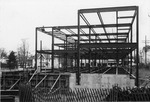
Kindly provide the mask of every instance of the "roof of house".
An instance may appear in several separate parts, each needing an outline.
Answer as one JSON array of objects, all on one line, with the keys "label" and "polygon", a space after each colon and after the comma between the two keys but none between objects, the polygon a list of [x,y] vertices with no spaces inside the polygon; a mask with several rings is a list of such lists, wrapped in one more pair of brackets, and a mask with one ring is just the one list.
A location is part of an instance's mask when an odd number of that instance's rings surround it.
[{"label": "roof of house", "polygon": [[37,57],[39,60],[41,55],[43,57],[41,58],[47,59],[51,59],[51,56],[47,54],[37,54]]}]

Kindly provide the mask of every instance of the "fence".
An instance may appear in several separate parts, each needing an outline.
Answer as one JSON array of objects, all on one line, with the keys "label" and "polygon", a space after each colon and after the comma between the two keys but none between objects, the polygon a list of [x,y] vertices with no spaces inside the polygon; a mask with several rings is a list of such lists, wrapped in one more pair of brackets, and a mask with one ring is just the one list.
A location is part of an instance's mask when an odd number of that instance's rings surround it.
[{"label": "fence", "polygon": [[129,87],[122,89],[116,86],[115,86],[111,89],[92,89],[86,88],[70,90],[72,89],[61,89],[61,88],[56,90],[52,92],[51,91],[50,89],[44,88],[40,88],[32,89],[30,85],[20,85],[20,102],[92,102],[109,101],[150,101],[150,89],[149,87],[145,88],[129,88]]}]

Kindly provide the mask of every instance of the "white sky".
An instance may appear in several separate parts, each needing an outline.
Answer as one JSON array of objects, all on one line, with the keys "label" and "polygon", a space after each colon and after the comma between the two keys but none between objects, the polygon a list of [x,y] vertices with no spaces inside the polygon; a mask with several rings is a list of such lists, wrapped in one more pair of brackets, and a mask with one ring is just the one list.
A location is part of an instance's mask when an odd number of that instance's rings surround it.
[{"label": "white sky", "polygon": [[140,37],[139,41],[140,45],[140,48],[144,46],[144,43],[145,35],[147,35],[147,40],[149,40],[150,38],[150,17],[148,17],[148,13],[150,16],[150,0],[0,0],[0,48],[2,47],[6,49],[8,51],[12,50],[16,52],[17,48],[21,42],[21,39],[26,39],[29,44],[31,53],[34,53],[35,37],[35,27],[42,26],[50,26],[73,25],[77,24],[77,10],[85,8],[97,8],[108,7],[127,6],[139,6],[139,10],[140,10],[139,14],[140,20],[139,24],[140,26]]}]

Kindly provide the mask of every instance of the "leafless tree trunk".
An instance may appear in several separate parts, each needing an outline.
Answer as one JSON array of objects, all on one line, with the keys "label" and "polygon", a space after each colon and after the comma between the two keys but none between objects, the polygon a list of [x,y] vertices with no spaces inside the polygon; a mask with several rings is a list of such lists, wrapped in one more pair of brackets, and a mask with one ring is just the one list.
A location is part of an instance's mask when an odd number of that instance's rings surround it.
[{"label": "leafless tree trunk", "polygon": [[26,67],[27,62],[26,64],[28,56],[29,45],[26,40],[27,39],[22,39],[22,42],[18,49],[18,61],[21,67],[26,68]]}]

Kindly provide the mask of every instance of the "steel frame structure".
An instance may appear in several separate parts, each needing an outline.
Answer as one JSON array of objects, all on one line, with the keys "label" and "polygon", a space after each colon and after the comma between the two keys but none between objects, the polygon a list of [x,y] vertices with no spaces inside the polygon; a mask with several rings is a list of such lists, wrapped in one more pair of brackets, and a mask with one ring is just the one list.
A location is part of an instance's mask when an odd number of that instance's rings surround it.
[{"label": "steel frame structure", "polygon": [[[63,26],[41,27],[37,27],[35,33],[36,31],[35,44],[35,66],[37,69],[37,53],[43,53],[50,54],[52,59],[51,64],[51,72],[55,72],[54,69],[54,58],[56,57],[65,59],[66,65],[64,69],[63,70],[62,68],[63,72],[72,71],[70,72],[75,72],[77,77],[77,83],[79,86],[80,82],[80,76],[82,72],[92,73],[92,66],[91,68],[89,64],[87,68],[83,68],[83,64],[82,66],[83,60],[86,64],[87,60],[90,65],[91,62],[96,63],[103,63],[107,60],[108,61],[112,61],[116,63],[116,67],[119,68],[120,64],[125,67],[125,62],[129,61],[128,62],[128,65],[130,74],[132,74],[132,68],[133,56],[136,57],[136,86],[138,86],[138,63],[139,57],[138,59],[139,47],[139,13],[138,6],[126,6],[124,7],[118,7],[102,8],[86,9],[82,9],[78,10],[78,25],[67,26]],[[48,35],[52,36],[52,45],[51,50],[38,50],[37,48],[38,44],[37,46],[38,31],[42,32]],[[69,69],[67,65],[68,60],[72,61],[71,62],[71,68]],[[59,39],[60,40],[64,42],[62,43],[56,43],[55,38]],[[95,18],[96,16],[98,21],[94,22],[90,21],[97,19]],[[73,66],[73,62],[74,60],[75,64]]]}]

